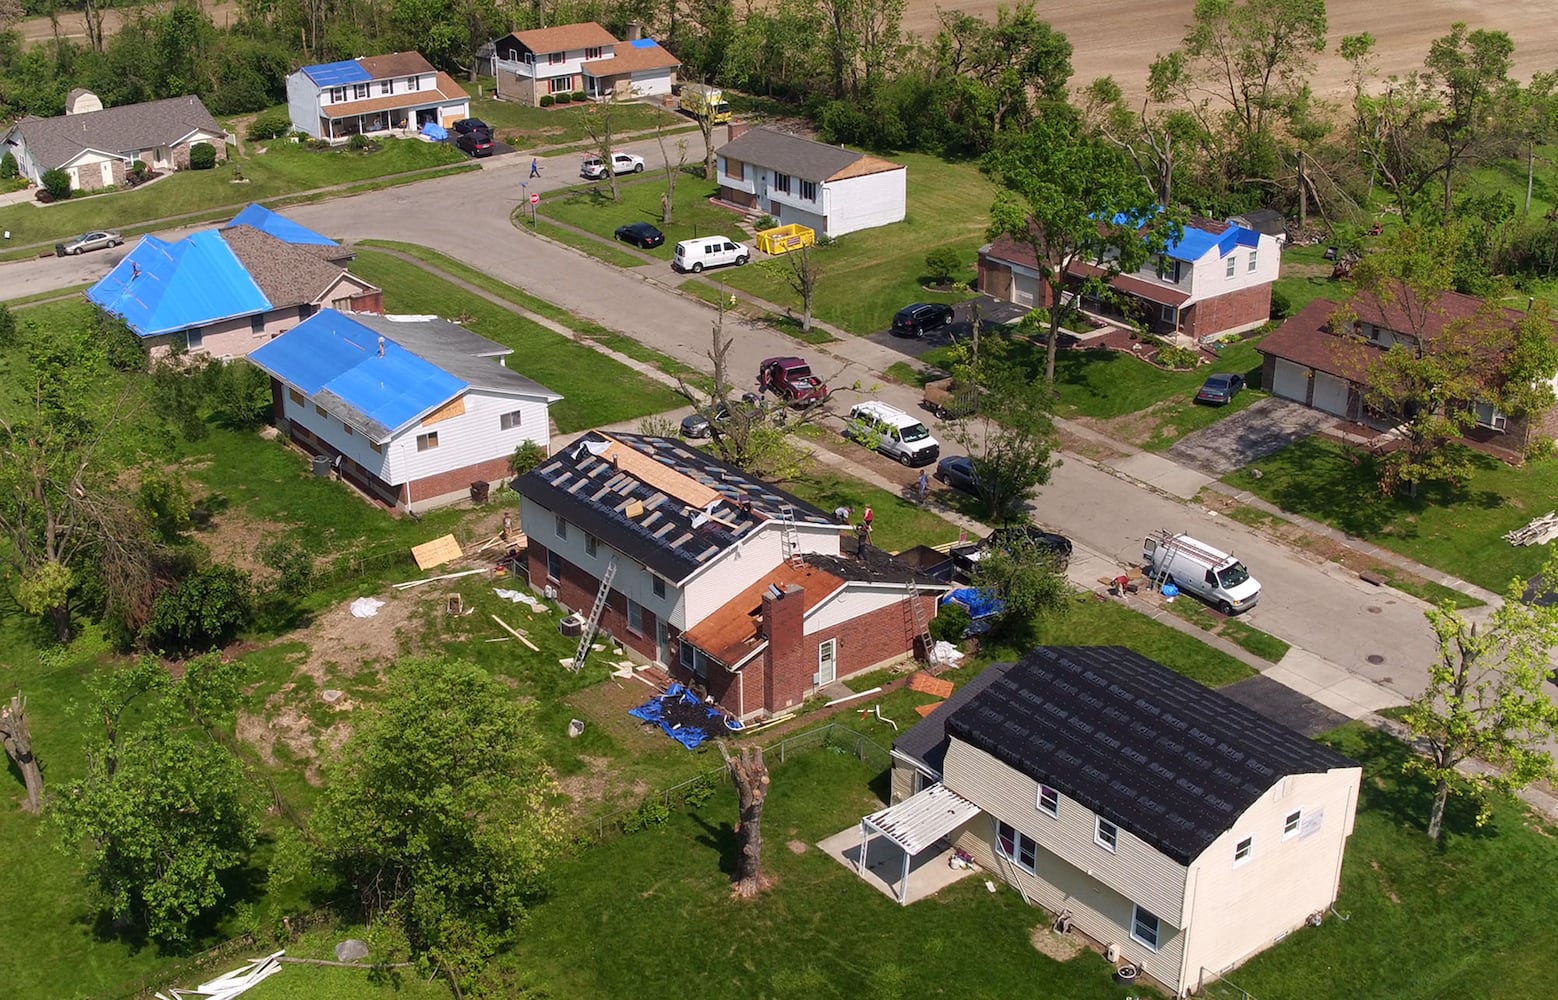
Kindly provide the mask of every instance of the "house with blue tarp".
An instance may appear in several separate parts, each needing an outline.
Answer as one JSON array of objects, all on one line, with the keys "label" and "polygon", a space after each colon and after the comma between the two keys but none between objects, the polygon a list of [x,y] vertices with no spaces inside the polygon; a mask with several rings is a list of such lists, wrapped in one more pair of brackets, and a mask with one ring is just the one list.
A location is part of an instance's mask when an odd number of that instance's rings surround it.
[{"label": "house with blue tarp", "polygon": [[[1203,342],[1253,329],[1270,320],[1272,287],[1279,273],[1281,246],[1280,237],[1232,222],[1193,217],[1185,222],[1181,237],[1137,271],[1106,278],[1116,300],[1102,303],[1083,288],[1088,280],[1107,276],[1105,269],[1090,263],[1073,263],[1068,270],[1068,284],[1084,295],[1083,308],[1132,320],[1150,333],[1185,336]],[[1005,235],[979,250],[979,289],[995,298],[1029,308],[1049,307],[1049,288],[1032,247]]]},{"label": "house with blue tarp", "polygon": [[250,205],[222,228],[203,230],[170,242],[147,234],[113,270],[86,292],[87,299],[123,321],[146,343],[153,357],[175,350],[227,358],[243,356],[327,306],[353,312],[382,313],[382,291],[345,268],[354,255],[338,243],[257,204]]},{"label": "house with blue tarp", "polygon": [[305,66],[286,76],[289,117],[295,129],[315,138],[333,142],[344,141],[355,135],[397,134],[414,137],[429,121],[445,127],[469,116],[469,95],[449,74],[435,69],[419,52],[412,51]]},{"label": "house with blue tarp", "polygon": [[274,423],[290,440],[313,456],[325,458],[336,475],[384,506],[417,512],[445,505],[479,492],[472,484],[504,480],[509,473],[509,458],[525,441],[547,447],[550,436],[549,406],[563,397],[506,366],[511,350],[446,320],[343,313],[328,307],[250,353],[249,360],[271,376]]}]

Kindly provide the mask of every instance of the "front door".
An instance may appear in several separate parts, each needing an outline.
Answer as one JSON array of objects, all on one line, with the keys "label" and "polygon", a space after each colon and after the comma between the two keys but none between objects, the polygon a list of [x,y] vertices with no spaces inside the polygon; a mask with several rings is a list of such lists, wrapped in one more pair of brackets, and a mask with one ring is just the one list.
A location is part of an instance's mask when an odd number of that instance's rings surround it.
[{"label": "front door", "polygon": [[817,686],[821,687],[831,683],[836,679],[836,639],[829,639],[822,642],[819,647],[818,659],[819,665]]},{"label": "front door", "polygon": [[101,180],[104,187],[112,186],[114,183],[114,177],[111,161],[103,161],[101,164]]},{"label": "front door", "polygon": [[657,618],[656,623],[656,659],[662,665],[669,665],[670,659],[668,631],[665,622]]}]

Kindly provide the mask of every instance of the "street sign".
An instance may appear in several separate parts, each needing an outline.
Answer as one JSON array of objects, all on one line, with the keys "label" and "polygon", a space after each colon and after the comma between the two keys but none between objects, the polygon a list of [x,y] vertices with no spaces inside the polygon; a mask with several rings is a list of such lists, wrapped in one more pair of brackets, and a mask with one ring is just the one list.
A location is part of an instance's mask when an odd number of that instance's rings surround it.
[{"label": "street sign", "polygon": [[538,193],[531,193],[529,197],[530,203],[534,205],[538,204],[540,200],[540,197]]}]

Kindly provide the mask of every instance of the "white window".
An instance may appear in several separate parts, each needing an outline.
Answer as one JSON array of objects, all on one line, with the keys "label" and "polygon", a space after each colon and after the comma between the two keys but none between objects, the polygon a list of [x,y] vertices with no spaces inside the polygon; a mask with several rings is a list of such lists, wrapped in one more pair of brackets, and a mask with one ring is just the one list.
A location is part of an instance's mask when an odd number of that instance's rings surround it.
[{"label": "white window", "polygon": [[346,101],[346,91],[345,87],[334,87],[329,90],[330,103],[339,103]]},{"label": "white window", "polygon": [[415,76],[406,78],[406,89],[409,91],[419,91],[420,83],[419,77]]},{"label": "white window", "polygon": [[561,572],[561,560],[557,553],[548,550],[546,560],[546,569],[547,577],[554,582],[560,580]]},{"label": "white window", "polygon": [[807,181],[800,181],[800,199],[814,202],[817,201],[817,186],[815,182]]},{"label": "white window", "polygon": [[698,678],[706,679],[708,672],[708,659],[704,653],[683,639],[680,645],[682,666]]},{"label": "white window", "polygon": [[1302,817],[1302,810],[1296,810],[1286,815],[1284,822],[1282,839],[1287,840],[1297,835],[1300,829]]},{"label": "white window", "polygon": [[1234,854],[1234,866],[1237,867],[1247,862],[1251,859],[1253,852],[1253,837],[1247,837],[1237,841]]},{"label": "white window", "polygon": [[380,82],[380,96],[386,96],[394,94],[394,84],[393,80],[385,80]]},{"label": "white window", "polygon": [[1174,306],[1165,304],[1160,306],[1160,316],[1162,322],[1173,325],[1177,323],[1177,311]]},{"label": "white window", "polygon": [[1160,279],[1173,283],[1178,283],[1180,276],[1180,261],[1171,258],[1160,256],[1157,262],[1157,272]]},{"label": "white window", "polygon": [[192,328],[185,331],[186,341],[186,348],[191,351],[201,349],[203,342],[203,335],[201,330]]},{"label": "white window", "polygon": [[559,515],[554,515],[554,525],[556,536],[563,539],[567,539],[567,522]]},{"label": "white window", "polygon": [[1225,265],[1225,277],[1230,279],[1236,276],[1236,255],[1230,254],[1227,259]]},{"label": "white window", "polygon": [[635,634],[642,635],[644,631],[643,616],[643,607],[630,599],[627,602],[627,623],[629,631]]},{"label": "white window", "polygon": [[1116,852],[1118,844],[1118,828],[1116,824],[1101,817],[1097,817],[1095,828],[1095,842],[1111,852]]},{"label": "white window", "polygon": [[500,427],[503,431],[521,427],[521,422],[522,411],[517,410],[500,415]]},{"label": "white window", "polygon": [[571,75],[569,76],[561,76],[553,78],[548,81],[549,92],[554,94],[573,90],[573,79]]},{"label": "white window", "polygon": [[1247,272],[1253,273],[1257,270],[1258,264],[1258,250],[1251,250],[1248,260]]},{"label": "white window", "polygon": [[429,432],[417,436],[416,442],[418,453],[435,449],[439,446],[438,432]]},{"label": "white window", "polygon": [[997,832],[998,836],[998,846],[1005,857],[1030,874],[1036,874],[1036,864],[1037,846],[1031,839],[1005,822],[998,822]]},{"label": "white window", "polygon": [[1139,906],[1133,904],[1133,913],[1131,933],[1132,939],[1155,952],[1159,949],[1161,922],[1157,916]]},{"label": "white window", "polygon": [[353,98],[356,100],[367,99],[370,95],[370,85],[365,83],[354,84],[353,91]]},{"label": "white window", "polygon": [[1507,430],[1508,417],[1498,411],[1495,405],[1490,403],[1478,402],[1475,406],[1476,422],[1480,426],[1499,431]]},{"label": "white window", "polygon": [[585,550],[588,555],[593,557],[597,555],[597,540],[592,534],[585,533]]},{"label": "white window", "polygon": [[565,52],[553,52],[548,54],[548,61],[550,65],[561,65],[565,60]]},{"label": "white window", "polygon": [[663,599],[666,595],[666,583],[664,579],[657,576],[652,576],[652,589],[655,596]]},{"label": "white window", "polygon": [[1049,786],[1040,784],[1038,792],[1037,805],[1039,810],[1053,817],[1058,817],[1058,808],[1059,796],[1057,790]]}]

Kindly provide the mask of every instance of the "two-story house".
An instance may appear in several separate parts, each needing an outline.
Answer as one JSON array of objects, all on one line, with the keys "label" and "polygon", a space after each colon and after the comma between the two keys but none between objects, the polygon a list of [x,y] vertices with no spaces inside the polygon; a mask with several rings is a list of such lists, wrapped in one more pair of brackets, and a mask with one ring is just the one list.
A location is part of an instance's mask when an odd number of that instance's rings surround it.
[{"label": "two-story house", "polygon": [[610,96],[621,99],[670,95],[681,62],[650,38],[634,37],[622,42],[594,21],[512,33],[492,42],[494,75],[499,96],[537,106],[543,96],[582,92],[592,99]]},{"label": "two-story house", "polygon": [[731,125],[731,140],[717,150],[718,199],[743,209],[768,214],[782,224],[803,225],[828,238],[903,221],[906,214],[907,167],[886,160],[771,129]]},{"label": "two-story house", "polygon": [[917,849],[945,838],[1056,918],[1057,925],[1079,932],[1181,997],[1323,915],[1337,897],[1345,844],[1353,829],[1362,769],[1342,755],[1123,647],[1039,647],[1014,664],[992,666],[894,742],[893,805],[863,820],[863,833]]},{"label": "two-story house", "polygon": [[567,606],[588,615],[612,566],[600,627],[629,649],[716,700],[727,712],[742,720],[784,712],[825,686],[913,652],[922,625],[932,618],[941,587],[876,549],[844,557],[839,535],[848,529],[818,509],[680,441],[663,437],[592,432],[575,440],[517,481],[532,587],[552,592]]},{"label": "two-story house", "polygon": [[[1272,287],[1279,273],[1281,244],[1277,237],[1231,223],[1198,218],[1187,221],[1180,238],[1134,273],[1114,275],[1109,282],[1119,301],[1095,304],[1102,310],[1122,313],[1154,333],[1185,336],[1204,341],[1253,329],[1270,320]],[[978,252],[979,288],[988,295],[1028,308],[1049,307],[1049,290],[1031,246],[1004,235]],[[1092,264],[1074,263],[1069,270],[1068,284],[1080,285],[1084,279],[1100,276],[1105,270]]]},{"label": "two-story house", "polygon": [[[1351,329],[1338,329],[1335,325],[1340,306],[1331,300],[1316,299],[1270,334],[1257,347],[1263,356],[1262,383],[1274,394],[1354,422],[1385,429],[1397,423],[1395,415],[1372,412],[1364,402],[1369,369],[1392,345],[1415,346],[1419,335],[1426,340],[1442,337],[1463,325],[1498,320],[1514,325],[1524,317],[1520,311],[1504,308],[1492,311],[1485,300],[1455,292],[1442,293],[1428,308],[1419,307],[1408,290],[1403,290],[1401,300],[1386,305],[1363,296],[1353,301]],[[1492,402],[1474,404],[1478,440],[1524,455],[1537,437],[1558,438],[1558,410],[1535,415],[1501,413]],[[1558,376],[1552,382],[1558,391]]]},{"label": "two-story house", "polygon": [[419,52],[410,51],[302,67],[286,77],[289,116],[294,128],[315,138],[336,142],[358,134],[415,133],[429,121],[446,127],[469,116],[469,95],[446,73],[436,70]]},{"label": "two-story house", "polygon": [[562,397],[506,366],[505,358],[512,350],[444,320],[344,314],[327,308],[251,353],[250,360],[272,377],[273,420],[286,437],[311,455],[330,458],[337,475],[385,506],[417,513],[469,497],[476,485],[508,477],[510,456],[526,441],[547,447],[550,431],[548,407]]},{"label": "two-story house", "polygon": [[346,270],[354,254],[343,246],[258,204],[249,205],[222,228],[199,231],[171,242],[146,234],[107,275],[85,292],[89,301],[122,320],[141,338],[153,359],[172,351],[226,358],[242,357],[326,307],[361,313],[383,313],[382,290]]}]

